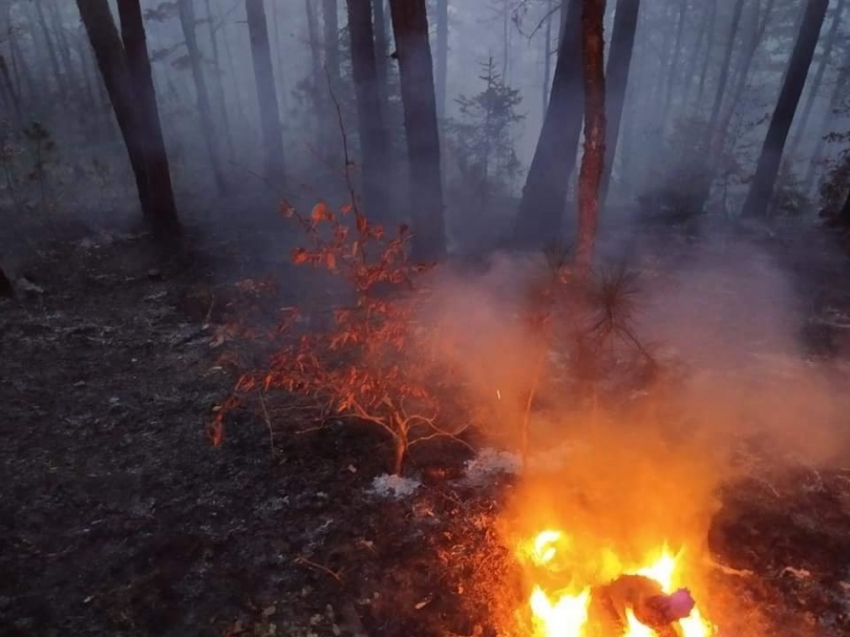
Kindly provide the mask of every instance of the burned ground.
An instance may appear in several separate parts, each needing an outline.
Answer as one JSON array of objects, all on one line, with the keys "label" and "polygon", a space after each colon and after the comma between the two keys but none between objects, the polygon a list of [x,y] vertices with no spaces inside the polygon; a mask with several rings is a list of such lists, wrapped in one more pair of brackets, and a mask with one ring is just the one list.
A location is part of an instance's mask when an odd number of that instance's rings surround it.
[{"label": "burned ground", "polygon": [[[213,284],[207,251],[180,265],[160,267],[142,237],[123,237],[52,245],[17,269],[32,282],[13,300],[0,300],[0,364],[2,491],[0,507],[0,635],[220,635],[249,634],[484,635],[508,621],[518,600],[517,571],[493,524],[512,487],[509,478],[495,478],[483,488],[453,480],[424,485],[410,497],[398,500],[369,493],[373,478],[384,471],[383,439],[369,432],[333,424],[316,431],[309,414],[281,400],[269,403],[275,430],[273,451],[261,412],[248,407],[233,414],[224,446],[214,449],[205,438],[205,425],[233,385],[233,364],[226,333],[215,328],[229,319],[228,286]],[[708,539],[715,554],[719,598],[740,605],[747,620],[729,629],[732,634],[843,635],[850,631],[850,473],[805,469],[729,486]]]}]

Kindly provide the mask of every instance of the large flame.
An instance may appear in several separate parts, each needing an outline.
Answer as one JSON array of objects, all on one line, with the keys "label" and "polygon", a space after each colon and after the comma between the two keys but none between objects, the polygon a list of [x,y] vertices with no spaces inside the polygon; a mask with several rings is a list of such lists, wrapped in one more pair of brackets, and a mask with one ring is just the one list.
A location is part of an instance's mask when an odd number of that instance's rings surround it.
[{"label": "large flame", "polygon": [[[640,575],[657,582],[665,594],[672,594],[679,584],[678,557],[664,545],[655,558],[633,568],[625,567],[613,552],[606,551],[599,556],[597,573],[598,579],[577,584],[573,583],[566,588],[548,593],[541,584],[534,584],[529,601],[534,623],[534,637],[585,637],[592,586],[625,574]],[[545,530],[520,548],[520,554],[538,567],[554,572],[560,570],[559,548],[570,548],[569,538],[561,531]],[[694,608],[689,617],[678,621],[680,634],[684,637],[712,637],[717,633],[712,624],[704,619],[698,609]],[[635,616],[632,609],[626,609],[626,626],[622,637],[656,637],[655,631],[641,623]]]}]

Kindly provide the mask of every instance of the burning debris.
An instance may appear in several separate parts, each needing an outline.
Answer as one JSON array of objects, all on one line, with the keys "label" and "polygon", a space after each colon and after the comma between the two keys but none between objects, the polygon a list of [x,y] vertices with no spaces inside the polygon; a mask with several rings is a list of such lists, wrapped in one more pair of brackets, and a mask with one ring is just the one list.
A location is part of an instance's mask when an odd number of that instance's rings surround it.
[{"label": "burning debris", "polygon": [[717,634],[715,627],[703,617],[689,591],[679,586],[683,580],[678,557],[664,547],[656,559],[646,560],[645,565],[625,566],[616,554],[610,551],[601,554],[586,581],[577,581],[576,573],[586,569],[578,568],[574,573],[569,567],[570,538],[560,531],[546,530],[519,547],[518,556],[535,577],[529,602],[535,637],[711,637]]}]

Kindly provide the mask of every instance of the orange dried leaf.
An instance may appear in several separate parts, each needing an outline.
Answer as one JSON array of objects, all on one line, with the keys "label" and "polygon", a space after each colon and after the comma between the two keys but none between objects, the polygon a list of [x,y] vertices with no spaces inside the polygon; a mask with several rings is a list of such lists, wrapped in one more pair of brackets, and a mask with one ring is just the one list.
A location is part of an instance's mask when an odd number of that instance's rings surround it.
[{"label": "orange dried leaf", "polygon": [[341,207],[340,212],[344,215],[349,213],[352,211],[353,207],[351,203],[346,203]]},{"label": "orange dried leaf", "polygon": [[301,264],[306,262],[309,256],[307,251],[303,248],[295,248],[292,252],[292,259],[295,264]]},{"label": "orange dried leaf", "polygon": [[311,219],[315,222],[323,220],[328,218],[329,216],[328,210],[326,204],[323,202],[318,202],[313,208],[311,214]]}]

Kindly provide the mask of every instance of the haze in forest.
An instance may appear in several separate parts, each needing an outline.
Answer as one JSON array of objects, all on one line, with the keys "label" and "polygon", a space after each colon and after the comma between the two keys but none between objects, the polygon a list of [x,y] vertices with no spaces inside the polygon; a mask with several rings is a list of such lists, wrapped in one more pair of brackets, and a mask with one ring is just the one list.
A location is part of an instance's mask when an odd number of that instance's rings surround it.
[{"label": "haze in forest", "polygon": [[[519,250],[536,253],[554,243],[572,245],[591,263],[631,262],[670,251],[669,238],[694,244],[679,273],[682,289],[696,289],[692,300],[650,283],[648,295],[662,310],[648,325],[663,338],[716,355],[741,351],[727,333],[750,312],[746,306],[734,310],[709,291],[726,284],[746,295],[753,266],[762,256],[756,247],[711,252],[733,228],[776,223],[849,225],[847,132],[850,65],[850,11],[847,0],[619,0],[607,2],[574,0],[118,0],[6,0],[1,3],[0,79],[4,148],[3,204],[7,211],[0,256],[11,273],[29,241],[76,223],[90,230],[144,226],[162,246],[173,246],[187,233],[239,230],[236,249],[279,261],[300,238],[279,212],[295,209],[308,216],[319,201],[333,211],[350,208],[392,231],[400,224],[410,224],[414,259],[477,258]],[[778,267],[767,265],[752,289],[765,296],[758,335],[776,333],[782,345],[796,346],[798,318]],[[506,257],[498,292],[513,295],[519,262]],[[600,10],[605,57],[593,57],[590,14]],[[692,315],[697,299],[716,299],[718,327],[710,327],[709,312]],[[447,289],[443,312],[460,320],[461,297]],[[478,275],[461,278],[460,288],[479,286]],[[683,335],[711,332],[703,341]],[[490,278],[502,267],[490,261]]]}]

